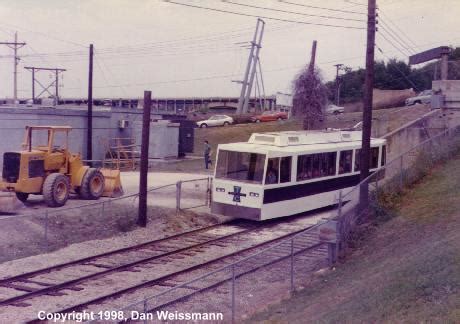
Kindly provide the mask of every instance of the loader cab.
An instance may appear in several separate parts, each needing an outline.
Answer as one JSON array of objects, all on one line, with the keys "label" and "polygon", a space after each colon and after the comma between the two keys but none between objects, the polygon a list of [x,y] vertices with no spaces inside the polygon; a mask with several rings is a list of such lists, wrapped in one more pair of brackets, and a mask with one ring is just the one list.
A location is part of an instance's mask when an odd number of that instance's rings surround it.
[{"label": "loader cab", "polygon": [[22,145],[23,150],[31,153],[37,151],[46,154],[44,169],[48,171],[57,170],[62,173],[68,173],[68,166],[69,156],[68,152],[69,142],[68,143],[69,136],[69,132],[73,129],[69,126],[27,126],[26,129],[24,141]]},{"label": "loader cab", "polygon": [[57,151],[63,152],[68,150],[68,140],[69,132],[73,129],[69,126],[27,126],[24,141],[22,145],[23,149],[31,152],[33,149],[50,153]]}]

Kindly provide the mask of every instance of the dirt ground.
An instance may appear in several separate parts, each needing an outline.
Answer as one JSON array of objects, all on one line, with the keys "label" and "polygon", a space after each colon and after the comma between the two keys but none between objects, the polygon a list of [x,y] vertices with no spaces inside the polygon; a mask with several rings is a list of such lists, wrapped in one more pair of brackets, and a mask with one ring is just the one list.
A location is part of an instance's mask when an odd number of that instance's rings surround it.
[{"label": "dirt ground", "polygon": [[248,323],[406,323],[458,323],[460,318],[460,214],[457,210],[460,206],[460,153],[454,159],[434,169],[431,174],[405,193],[398,205],[397,216],[384,223],[379,223],[369,228],[348,258],[335,269],[326,271],[304,289],[298,292],[291,298],[269,308],[250,319]]},{"label": "dirt ground", "polygon": [[[136,228],[138,202],[137,197],[129,197],[117,199],[102,198],[96,202],[89,202],[73,197],[65,206],[58,208],[49,208],[45,206],[41,196],[36,196],[14,215],[3,216],[0,220],[1,229],[0,244],[0,262],[24,257],[58,249],[74,243],[90,240],[102,239],[119,235],[127,235]],[[204,206],[197,208],[184,210],[176,214],[176,181],[203,178],[203,175],[174,173],[150,173],[148,179],[149,188],[170,184],[172,185],[152,192],[148,194],[148,214],[150,225],[150,236],[159,237],[220,222],[225,218],[211,215],[208,207]],[[207,180],[193,182],[188,182],[183,185],[181,209],[205,204]],[[138,189],[139,176],[138,172],[127,172],[122,174],[122,180],[126,195],[137,193]]]}]

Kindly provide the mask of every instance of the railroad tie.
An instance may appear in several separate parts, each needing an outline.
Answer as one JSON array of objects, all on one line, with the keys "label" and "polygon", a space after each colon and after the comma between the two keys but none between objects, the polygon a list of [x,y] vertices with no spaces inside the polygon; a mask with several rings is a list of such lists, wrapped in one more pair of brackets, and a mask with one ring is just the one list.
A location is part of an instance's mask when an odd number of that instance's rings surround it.
[{"label": "railroad tie", "polygon": [[22,291],[31,292],[33,292],[40,289],[36,288],[33,288],[22,285],[15,283],[5,283],[1,286],[8,288],[10,288]]},{"label": "railroad tie", "polygon": [[29,279],[22,279],[21,282],[28,283],[30,283],[42,286],[52,286],[55,284],[50,283],[46,283],[33,280]]},{"label": "railroad tie", "polygon": [[113,266],[105,265],[106,264],[92,263],[84,263],[84,265],[97,267],[100,268],[110,269],[114,267]]},{"label": "railroad tie", "polygon": [[31,304],[22,302],[17,302],[9,304],[12,306],[19,307],[27,307],[31,306]]}]

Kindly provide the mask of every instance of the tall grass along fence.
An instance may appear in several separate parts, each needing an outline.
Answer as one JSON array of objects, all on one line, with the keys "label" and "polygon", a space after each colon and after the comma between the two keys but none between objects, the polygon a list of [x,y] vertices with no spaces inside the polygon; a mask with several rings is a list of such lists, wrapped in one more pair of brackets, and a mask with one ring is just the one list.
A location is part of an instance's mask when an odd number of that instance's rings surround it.
[{"label": "tall grass along fence", "polygon": [[376,171],[351,190],[339,195],[337,213],[335,219],[338,236],[337,244],[332,246],[334,257],[343,252],[352,239],[356,226],[367,221],[371,218],[375,220],[382,220],[391,216],[393,202],[399,198],[404,190],[426,175],[436,163],[448,159],[458,152],[460,148],[460,127],[448,129],[422,142],[398,156]]},{"label": "tall grass along fence", "polygon": [[[255,307],[262,307],[271,301],[287,297],[299,287],[307,283],[314,270],[334,264],[338,255],[351,238],[353,232],[365,215],[378,212],[380,203],[390,195],[398,195],[406,188],[425,175],[436,162],[451,157],[460,147],[459,129],[449,129],[419,144],[388,163],[351,190],[341,193],[334,203],[339,206],[329,217],[291,237],[274,242],[256,251],[250,251],[220,260],[209,262],[188,272],[185,280],[184,273],[180,276],[168,275],[161,277],[148,288],[149,294],[144,292],[144,298],[119,310],[127,318],[142,322],[139,318],[132,317],[138,314],[151,314],[154,319],[168,311],[176,311],[187,316],[199,316],[204,313],[222,314],[224,323],[238,323],[248,316]],[[367,193],[365,207],[359,197],[361,191]],[[171,288],[170,282],[175,282]]]}]

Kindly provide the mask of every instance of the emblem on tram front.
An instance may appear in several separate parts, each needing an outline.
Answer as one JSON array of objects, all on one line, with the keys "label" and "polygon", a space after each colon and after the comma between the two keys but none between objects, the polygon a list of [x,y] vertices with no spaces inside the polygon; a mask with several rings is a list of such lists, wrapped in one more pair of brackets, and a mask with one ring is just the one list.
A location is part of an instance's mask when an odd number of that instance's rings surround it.
[{"label": "emblem on tram front", "polygon": [[246,197],[246,194],[242,193],[241,192],[241,187],[239,186],[234,186],[234,188],[233,192],[229,192],[230,195],[233,195],[233,202],[241,202],[241,197]]}]

